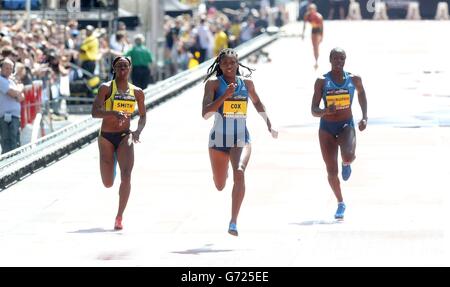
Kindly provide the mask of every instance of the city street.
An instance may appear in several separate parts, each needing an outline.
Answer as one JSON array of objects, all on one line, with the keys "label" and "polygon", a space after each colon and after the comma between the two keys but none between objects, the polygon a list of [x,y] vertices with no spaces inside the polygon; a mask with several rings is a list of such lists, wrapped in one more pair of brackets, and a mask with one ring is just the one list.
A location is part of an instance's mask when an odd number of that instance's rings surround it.
[{"label": "city street", "polygon": [[[256,89],[279,135],[278,139],[272,139],[263,120],[253,108],[249,108],[248,126],[252,139],[252,154],[246,174],[246,194],[238,221],[239,237],[230,236],[227,231],[231,208],[232,171],[224,191],[218,192],[214,187],[208,154],[208,135],[213,123],[200,117],[204,85],[200,83],[147,113],[147,127],[141,135],[141,143],[135,146],[135,161],[130,199],[124,215],[122,231],[113,231],[118,202],[119,177],[111,189],[104,188],[100,179],[98,147],[96,142],[39,171],[0,193],[0,266],[450,266],[449,238],[449,188],[445,187],[450,176],[448,161],[450,157],[450,57],[449,21],[331,21],[324,23],[324,40],[321,46],[318,71],[313,70],[314,62],[309,26],[304,41],[299,38],[302,23],[292,23],[285,27],[285,36],[263,49],[270,54],[271,62],[243,63],[254,68],[253,77]],[[318,141],[319,118],[312,117],[310,109],[315,79],[330,70],[329,53],[333,47],[342,47],[348,55],[345,70],[362,76],[368,99],[368,129],[357,133],[356,159],[350,180],[341,184],[347,208],[344,222],[334,221],[336,201],[329,185]],[[356,123],[361,119],[361,110],[355,94],[353,110]]]}]

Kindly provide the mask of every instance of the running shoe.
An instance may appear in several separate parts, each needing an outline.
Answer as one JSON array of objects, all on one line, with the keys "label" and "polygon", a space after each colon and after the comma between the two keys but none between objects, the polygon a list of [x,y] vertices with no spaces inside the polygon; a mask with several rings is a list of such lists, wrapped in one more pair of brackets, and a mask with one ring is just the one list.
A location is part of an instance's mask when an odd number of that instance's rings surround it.
[{"label": "running shoe", "polygon": [[350,177],[352,171],[351,169],[351,165],[346,165],[342,164],[342,177],[344,181],[347,181]]},{"label": "running shoe", "polygon": [[229,226],[228,233],[235,236],[238,236],[237,226],[236,223],[230,223]]},{"label": "running shoe", "polygon": [[342,203],[338,203],[338,207],[335,214],[335,219],[343,219],[344,217],[344,213],[346,208],[346,204],[345,206],[344,202],[340,202]]},{"label": "running shoe", "polygon": [[122,217],[116,217],[115,221],[114,230],[122,230],[123,228],[122,221]]}]

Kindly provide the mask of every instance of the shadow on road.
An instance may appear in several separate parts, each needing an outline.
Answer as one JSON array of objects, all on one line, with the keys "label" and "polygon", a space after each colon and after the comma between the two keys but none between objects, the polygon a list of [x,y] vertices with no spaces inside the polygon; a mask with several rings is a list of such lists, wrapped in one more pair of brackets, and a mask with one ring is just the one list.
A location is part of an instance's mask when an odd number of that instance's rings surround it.
[{"label": "shadow on road", "polygon": [[189,249],[182,251],[174,251],[170,253],[193,255],[198,255],[204,253],[213,253],[230,252],[234,250],[230,249],[214,249],[210,247],[214,244],[208,244],[204,247],[193,249]]},{"label": "shadow on road", "polygon": [[341,220],[308,220],[306,221],[299,222],[297,223],[290,223],[290,225],[311,226],[314,225],[325,225],[340,224],[344,222]]},{"label": "shadow on road", "polygon": [[117,232],[117,230],[112,229],[96,228],[93,228],[89,229],[82,229],[74,231],[68,232],[69,233],[78,233],[82,234],[89,233],[98,233],[113,232]]}]

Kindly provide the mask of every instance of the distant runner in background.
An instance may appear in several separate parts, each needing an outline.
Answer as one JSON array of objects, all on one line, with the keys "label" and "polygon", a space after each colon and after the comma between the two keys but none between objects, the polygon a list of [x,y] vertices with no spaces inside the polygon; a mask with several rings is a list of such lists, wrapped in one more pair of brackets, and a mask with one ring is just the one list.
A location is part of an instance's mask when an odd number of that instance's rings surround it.
[{"label": "distant runner in background", "polygon": [[317,7],[315,4],[311,4],[308,6],[308,10],[304,17],[304,21],[303,30],[301,36],[303,40],[307,21],[311,24],[312,28],[311,36],[314,54],[315,59],[315,63],[314,68],[317,69],[318,67],[319,50],[319,46],[323,39],[323,16],[317,11]]}]

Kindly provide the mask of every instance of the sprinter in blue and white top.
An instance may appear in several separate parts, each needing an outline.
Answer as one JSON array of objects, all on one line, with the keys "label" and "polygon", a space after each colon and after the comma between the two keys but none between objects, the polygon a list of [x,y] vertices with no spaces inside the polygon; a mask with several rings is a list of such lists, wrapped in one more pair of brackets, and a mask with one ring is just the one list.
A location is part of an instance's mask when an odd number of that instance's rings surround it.
[{"label": "sprinter in blue and white top", "polygon": [[234,92],[231,97],[224,101],[223,103],[215,114],[215,118],[214,125],[210,133],[209,143],[209,147],[228,153],[232,147],[244,147],[245,145],[250,143],[250,136],[246,124],[248,97],[248,92],[244,80],[237,76],[234,83],[228,83],[223,75],[217,77],[220,85],[214,95],[213,102],[225,94],[230,84],[235,85]]},{"label": "sprinter in blue and white top", "polygon": [[[359,130],[362,131],[367,127],[367,100],[361,77],[353,75],[343,70],[345,64],[346,56],[345,51],[339,48],[334,48],[330,54],[330,62],[332,66],[332,70],[323,77],[317,79],[315,85],[311,108],[312,115],[320,118],[319,138],[322,155],[326,165],[328,176],[328,181],[333,191],[338,202],[338,208],[335,214],[335,219],[343,219],[344,213],[346,207],[344,203],[338,176],[338,150],[340,147],[342,160],[342,176],[343,180],[348,180],[351,173],[351,169],[350,164],[355,160],[356,139],[351,106],[355,89],[358,91],[358,99],[362,112],[362,119],[359,123]],[[323,99],[325,108],[320,108],[320,103]]]},{"label": "sprinter in blue and white top", "polygon": [[[215,186],[220,191],[224,189],[228,173],[228,166],[231,161],[234,182],[232,194],[232,209],[228,232],[233,235],[238,236],[236,224],[239,212],[245,193],[245,170],[250,158],[251,151],[250,138],[246,125],[247,107],[249,97],[256,109],[266,122],[269,131],[275,139],[278,133],[273,130],[265,108],[257,94],[253,82],[249,79],[240,78],[239,65],[245,68],[251,73],[251,69],[239,63],[237,53],[232,49],[223,49],[208,70],[202,109],[202,116],[207,119],[214,115],[215,122],[209,138],[209,153]],[[218,78],[208,80],[213,74]]]}]

